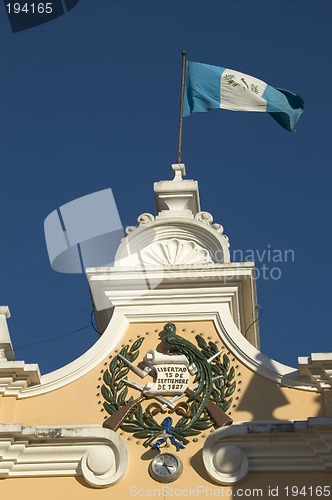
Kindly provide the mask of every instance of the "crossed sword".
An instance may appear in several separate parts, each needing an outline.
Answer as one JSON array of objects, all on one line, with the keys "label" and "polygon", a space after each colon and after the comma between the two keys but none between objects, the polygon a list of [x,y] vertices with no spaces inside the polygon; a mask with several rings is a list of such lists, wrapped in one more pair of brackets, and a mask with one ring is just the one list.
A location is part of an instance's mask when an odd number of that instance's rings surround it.
[{"label": "crossed sword", "polygon": [[[115,431],[119,428],[125,419],[135,406],[148,397],[143,392],[145,387],[127,379],[122,379],[125,384],[137,390],[141,391],[141,395],[131,402],[121,407],[103,422],[103,427],[111,429]],[[205,406],[218,428],[219,427],[230,424],[234,421],[230,417],[213,402],[209,401]],[[197,384],[191,388],[187,388],[183,394],[174,396],[171,400],[169,400],[159,395],[154,395],[153,398],[162,403],[162,410],[168,407],[174,410],[175,408],[175,402],[182,398],[184,395],[191,396],[194,394],[194,390],[199,386]],[[136,366],[119,353],[117,356],[136,374],[142,378],[145,378],[154,369],[147,365],[143,370]],[[206,360],[209,363],[219,355],[222,351],[219,351]],[[213,382],[220,378],[223,378],[223,374],[212,378],[212,382]],[[196,396],[196,400],[200,402],[202,400],[202,396]]]}]

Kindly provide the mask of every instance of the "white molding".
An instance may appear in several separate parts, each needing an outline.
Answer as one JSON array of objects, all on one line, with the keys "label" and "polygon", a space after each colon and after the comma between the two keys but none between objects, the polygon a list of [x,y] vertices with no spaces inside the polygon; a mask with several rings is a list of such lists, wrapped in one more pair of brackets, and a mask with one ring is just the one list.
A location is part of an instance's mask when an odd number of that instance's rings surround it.
[{"label": "white molding", "polygon": [[15,361],[10,334],[8,329],[7,320],[10,316],[10,311],[8,306],[0,306],[0,395],[2,394],[8,396],[16,396],[22,392],[25,389],[32,385],[40,384],[40,372],[37,364],[27,364],[22,361]]},{"label": "white molding", "polygon": [[26,364],[22,361],[7,361],[1,358],[0,359],[0,394],[8,396],[17,396],[30,386],[40,384],[41,378],[39,368],[37,364]]},{"label": "white molding", "polygon": [[248,334],[248,340],[259,349],[259,338],[258,323],[253,321],[257,318],[256,286],[253,263],[237,263],[235,264],[208,264],[196,266],[177,266],[177,269],[156,267],[156,268],[137,269],[129,267],[120,269],[114,268],[87,268],[87,275],[92,295],[97,311],[120,305],[157,304],[172,303],[176,304],[181,303],[185,304],[194,311],[196,304],[211,302],[213,309],[215,303],[224,302],[226,297],[232,297],[229,301],[232,315],[237,326],[244,334],[251,324]]},{"label": "white molding", "polygon": [[170,212],[174,216],[194,216],[200,209],[198,181],[192,180],[183,180],[181,175],[185,175],[185,165],[182,171],[178,170],[175,164],[171,166],[175,174],[173,180],[165,180],[154,183],[154,190],[157,209],[158,213],[158,217],[168,216]]},{"label": "white molding", "polygon": [[114,431],[97,426],[86,426],[24,427],[19,424],[0,424],[0,478],[23,477],[68,476],[83,476],[87,483],[98,488],[110,486],[121,480],[127,470],[128,460],[128,452],[123,440]]},{"label": "white molding", "polygon": [[59,388],[80,378],[91,371],[109,356],[121,340],[130,324],[135,323],[191,321],[213,321],[220,338],[230,352],[251,370],[268,379],[283,386],[304,390],[315,391],[321,390],[318,386],[309,381],[304,381],[298,378],[298,372],[293,368],[282,364],[269,358],[259,351],[248,342],[237,328],[232,317],[228,303],[175,304],[171,299],[162,303],[147,303],[136,306],[126,305],[116,307],[111,320],[103,335],[88,351],[71,363],[64,367],[41,377],[41,385],[30,387],[20,393],[17,397],[22,398],[39,395]]},{"label": "white molding", "polygon": [[[128,319],[121,315],[115,323],[111,321],[107,329],[101,337],[89,350],[72,362],[65,366],[52,372],[41,376],[41,380],[40,384],[29,388],[18,395],[18,399],[46,393],[55,390],[68,384],[82,377],[94,369],[112,353],[116,346],[123,336],[129,325]],[[113,331],[109,328],[111,324],[116,329]]]},{"label": "white molding", "polygon": [[7,323],[7,319],[11,317],[10,311],[8,306],[0,306],[0,360],[5,359],[9,361],[13,361],[15,359],[11,341]]},{"label": "white molding", "polygon": [[299,375],[304,378],[313,382],[318,385],[321,389],[328,390],[332,389],[332,352],[326,352],[324,353],[312,353],[310,357],[298,357],[298,363]]},{"label": "white molding", "polygon": [[310,418],[305,421],[264,421],[245,423],[237,423],[217,430],[206,439],[203,449],[203,461],[208,475],[219,484],[229,485],[239,482],[250,472],[309,471],[332,471],[332,417],[324,418]]}]

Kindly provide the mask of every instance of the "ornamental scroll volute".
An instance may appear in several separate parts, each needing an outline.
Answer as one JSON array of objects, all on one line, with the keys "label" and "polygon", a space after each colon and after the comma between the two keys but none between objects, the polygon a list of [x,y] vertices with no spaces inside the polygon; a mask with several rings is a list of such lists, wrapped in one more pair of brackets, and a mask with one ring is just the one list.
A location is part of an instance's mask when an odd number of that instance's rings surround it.
[{"label": "ornamental scroll volute", "polygon": [[198,435],[206,429],[231,424],[233,420],[226,414],[233,401],[232,395],[236,387],[234,367],[230,366],[229,357],[212,341],[207,342],[200,334],[195,337],[196,345],[186,338],[177,334],[174,323],[167,323],[160,335],[161,342],[154,349],[150,349],[142,356],[139,351],[144,347],[144,337],[139,338],[131,345],[124,345],[119,353],[114,356],[104,374],[101,391],[104,398],[104,408],[111,415],[104,422],[103,426],[115,430],[120,429],[125,432],[132,433],[135,438],[144,440],[142,445],[159,449],[161,445],[170,443],[180,450],[189,443],[188,437]]}]

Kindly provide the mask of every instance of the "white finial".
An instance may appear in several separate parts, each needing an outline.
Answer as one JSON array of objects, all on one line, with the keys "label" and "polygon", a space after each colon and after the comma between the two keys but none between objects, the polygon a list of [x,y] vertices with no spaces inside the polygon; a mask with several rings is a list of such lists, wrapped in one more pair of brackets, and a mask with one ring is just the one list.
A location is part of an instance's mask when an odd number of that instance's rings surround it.
[{"label": "white finial", "polygon": [[185,164],[179,163],[175,164],[172,164],[172,168],[174,172],[174,179],[172,180],[182,180],[182,176],[184,176],[186,175]]}]

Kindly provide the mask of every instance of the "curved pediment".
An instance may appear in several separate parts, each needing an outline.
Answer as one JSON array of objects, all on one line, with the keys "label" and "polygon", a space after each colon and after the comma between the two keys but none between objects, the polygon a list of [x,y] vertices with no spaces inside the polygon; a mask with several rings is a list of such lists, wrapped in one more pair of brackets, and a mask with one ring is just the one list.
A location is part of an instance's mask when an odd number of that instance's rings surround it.
[{"label": "curved pediment", "polygon": [[213,220],[210,214],[204,212],[206,217],[163,219],[159,220],[148,214],[144,214],[138,218],[139,226],[127,228],[127,236],[120,245],[115,258],[115,267],[140,266],[163,266],[167,267],[171,266],[219,263],[229,263],[228,238],[222,233],[222,225],[212,224]]}]

